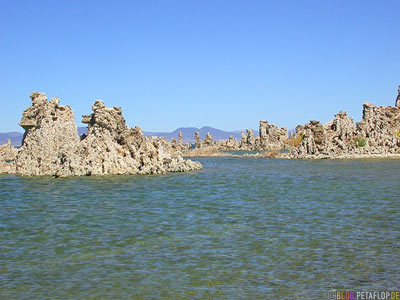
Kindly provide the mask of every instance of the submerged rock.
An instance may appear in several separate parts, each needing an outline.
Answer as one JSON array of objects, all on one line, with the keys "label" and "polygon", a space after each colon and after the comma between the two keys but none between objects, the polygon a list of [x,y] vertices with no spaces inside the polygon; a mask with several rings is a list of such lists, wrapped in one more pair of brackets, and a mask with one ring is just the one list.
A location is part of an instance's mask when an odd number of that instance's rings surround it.
[{"label": "submerged rock", "polygon": [[89,115],[84,115],[82,122],[89,125],[87,134],[79,138],[72,109],[68,106],[61,106],[57,97],[48,101],[45,94],[36,92],[31,95],[32,105],[25,110],[20,124],[25,130],[23,142],[15,158],[16,174],[28,176],[41,175],[49,175],[59,177],[89,175],[145,174],[163,174],[169,172],[181,172],[201,169],[201,163],[186,160],[180,155],[171,155],[171,151],[165,149],[162,141],[152,141],[144,135],[139,127],[129,128],[126,124],[120,107],[109,108],[105,106],[103,101],[97,100],[92,107],[93,113]]}]

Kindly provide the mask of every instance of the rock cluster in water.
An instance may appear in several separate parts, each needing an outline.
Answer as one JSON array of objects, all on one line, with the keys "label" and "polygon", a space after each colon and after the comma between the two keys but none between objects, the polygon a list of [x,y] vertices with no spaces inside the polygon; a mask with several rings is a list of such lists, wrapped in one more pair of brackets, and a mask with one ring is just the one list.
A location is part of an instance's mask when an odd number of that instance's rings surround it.
[{"label": "rock cluster in water", "polygon": [[290,139],[292,143],[291,152],[285,157],[292,158],[344,158],[361,157],[371,155],[386,155],[399,154],[400,148],[400,86],[395,104],[395,107],[387,106],[382,106],[378,107],[368,102],[363,104],[363,113],[362,120],[354,125],[353,119],[346,114],[346,112],[342,111],[335,115],[334,119],[330,122],[323,124],[317,121],[311,121],[303,126],[297,126],[296,133]]},{"label": "rock cluster in water", "polygon": [[160,138],[146,138],[139,127],[127,128],[120,107],[107,108],[102,101],[96,101],[92,108],[93,114],[83,116],[82,122],[88,125],[87,135],[78,138],[73,112],[69,106],[61,106],[57,97],[47,101],[46,95],[36,92],[31,95],[33,105],[25,110],[20,124],[25,130],[24,140],[21,148],[17,150],[9,144],[0,146],[0,173],[14,173],[24,175],[46,175],[63,176],[86,175],[127,174],[157,174],[201,169],[200,163],[184,160],[181,156],[205,156],[225,155],[225,150],[265,151],[261,156],[295,159],[311,158],[315,159],[326,158],[352,158],[372,156],[389,156],[400,154],[400,85],[394,107],[388,106],[377,107],[369,102],[363,103],[363,119],[355,125],[353,120],[344,110],[335,115],[333,120],[325,124],[313,119],[305,125],[298,125],[295,132],[288,133],[285,127],[280,128],[265,121],[259,121],[259,136],[255,136],[252,129],[243,130],[239,141],[231,136],[226,140],[214,140],[209,132],[202,142],[199,132],[195,133],[195,145],[183,143],[182,133],[170,141]]},{"label": "rock cluster in water", "polygon": [[[220,151],[230,150],[239,151],[270,151],[280,149],[285,147],[284,141],[288,138],[288,133],[285,127],[280,128],[275,125],[270,124],[266,121],[260,121],[260,135],[255,137],[254,132],[251,128],[241,132],[241,137],[240,141],[231,136],[226,140],[222,140],[214,141],[209,132],[202,142],[198,132],[195,133],[195,149],[202,149],[206,151],[211,148]],[[190,147],[187,147],[189,153],[190,155]]]},{"label": "rock cluster in water", "polygon": [[165,144],[162,140],[146,138],[139,127],[129,128],[126,124],[120,107],[109,108],[104,105],[103,101],[97,100],[92,107],[93,113],[89,115],[84,115],[82,122],[88,125],[88,134],[78,137],[73,110],[69,106],[61,106],[57,97],[48,101],[44,93],[35,92],[31,95],[32,105],[24,111],[20,124],[25,130],[24,136],[21,148],[16,149],[9,145],[2,146],[0,150],[0,173],[13,173],[26,176],[47,175],[59,177],[89,175],[146,174],[163,174],[169,172],[183,172],[201,169],[201,163],[186,160],[180,155],[171,155],[170,149],[164,149]]},{"label": "rock cluster in water", "polygon": [[[389,156],[399,154],[400,150],[400,85],[394,107],[386,106],[377,107],[369,102],[363,103],[363,117],[361,122],[355,123],[343,110],[336,114],[331,122],[323,124],[316,120],[312,120],[307,124],[297,126],[295,133],[288,133],[285,127],[280,128],[265,121],[260,121],[259,136],[255,137],[252,129],[242,130],[240,142],[231,137],[227,140],[213,141],[208,134],[202,143],[197,132],[195,147],[203,149],[205,156],[209,155],[211,149],[216,151],[231,150],[264,151],[265,156],[279,157],[292,159],[313,158],[352,158],[372,156]],[[282,150],[288,150],[289,153],[281,153]],[[202,154],[196,150],[195,155]],[[185,153],[190,155],[191,151]]]}]

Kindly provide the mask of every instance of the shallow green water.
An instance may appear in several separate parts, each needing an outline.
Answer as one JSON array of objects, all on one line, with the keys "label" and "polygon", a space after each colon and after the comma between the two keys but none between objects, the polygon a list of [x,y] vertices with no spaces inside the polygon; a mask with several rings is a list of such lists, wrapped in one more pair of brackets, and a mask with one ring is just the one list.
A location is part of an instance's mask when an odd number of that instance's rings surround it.
[{"label": "shallow green water", "polygon": [[0,176],[0,299],[328,299],[328,291],[332,289],[400,289],[400,160],[338,161],[292,161],[255,159],[213,158],[200,160],[205,168],[198,172],[157,176],[88,177],[64,179]]}]

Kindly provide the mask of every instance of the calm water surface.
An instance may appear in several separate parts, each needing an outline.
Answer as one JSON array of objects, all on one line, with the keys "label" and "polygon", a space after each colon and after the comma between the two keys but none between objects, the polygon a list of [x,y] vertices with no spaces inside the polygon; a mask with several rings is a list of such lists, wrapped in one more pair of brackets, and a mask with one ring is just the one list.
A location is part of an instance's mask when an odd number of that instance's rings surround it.
[{"label": "calm water surface", "polygon": [[48,178],[25,178],[5,175],[0,177],[0,299],[328,299],[328,291],[335,289],[400,289],[400,160],[336,161],[298,161],[222,158],[203,159],[204,170],[198,172],[157,176],[114,176],[98,178],[92,177],[60,179]]}]

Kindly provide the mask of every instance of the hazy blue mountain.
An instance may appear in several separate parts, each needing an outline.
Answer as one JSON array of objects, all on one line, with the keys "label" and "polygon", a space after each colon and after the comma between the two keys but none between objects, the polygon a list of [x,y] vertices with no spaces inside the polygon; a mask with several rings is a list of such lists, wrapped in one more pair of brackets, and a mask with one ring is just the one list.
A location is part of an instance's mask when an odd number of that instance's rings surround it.
[{"label": "hazy blue mountain", "polygon": [[[147,136],[152,136],[163,137],[168,140],[174,138],[178,139],[178,135],[181,130],[182,134],[184,143],[190,142],[194,142],[194,135],[197,130],[200,134],[201,139],[205,139],[204,138],[209,131],[212,136],[216,140],[228,139],[231,134],[234,138],[241,139],[241,131],[235,131],[229,132],[214,128],[206,126],[199,128],[193,127],[182,127],[175,130],[171,132],[154,132],[142,131]],[[78,127],[78,134],[80,135],[86,133],[87,129],[86,127]],[[258,131],[254,133],[258,136]]]},{"label": "hazy blue mountain", "polygon": [[[213,136],[214,140],[219,140],[228,139],[231,135],[236,139],[240,140],[241,136],[241,131],[235,131],[229,132],[207,126],[200,128],[193,127],[185,127],[179,128],[171,132],[152,132],[142,131],[147,136],[152,136],[163,137],[168,140],[172,138],[178,139],[178,134],[181,130],[183,137],[183,143],[194,142],[194,135],[197,130],[200,134],[201,139],[204,139],[208,132]],[[9,138],[12,144],[17,147],[21,146],[22,139],[24,134],[20,132],[7,132],[5,133],[0,133],[0,145],[5,144]],[[87,127],[78,127],[78,133],[79,135],[83,134],[87,132]],[[258,136],[258,131],[254,131],[254,135]]]},{"label": "hazy blue mountain", "polygon": [[[194,142],[194,135],[197,130],[200,134],[201,139],[204,139],[208,132],[213,136],[214,140],[219,140],[228,139],[231,135],[236,139],[240,140],[241,136],[241,131],[225,131],[207,126],[201,128],[191,127],[185,127],[179,128],[171,132],[144,132],[145,135],[150,136],[164,137],[165,139],[169,140],[172,138],[178,138],[179,131],[183,132],[182,133],[184,143],[190,142]],[[255,136],[258,136],[258,131],[254,131]]]},{"label": "hazy blue mountain", "polygon": [[7,140],[10,139],[12,145],[16,147],[17,147],[21,146],[23,135],[23,133],[17,132],[7,132],[5,133],[0,133],[0,145],[7,143]]}]

